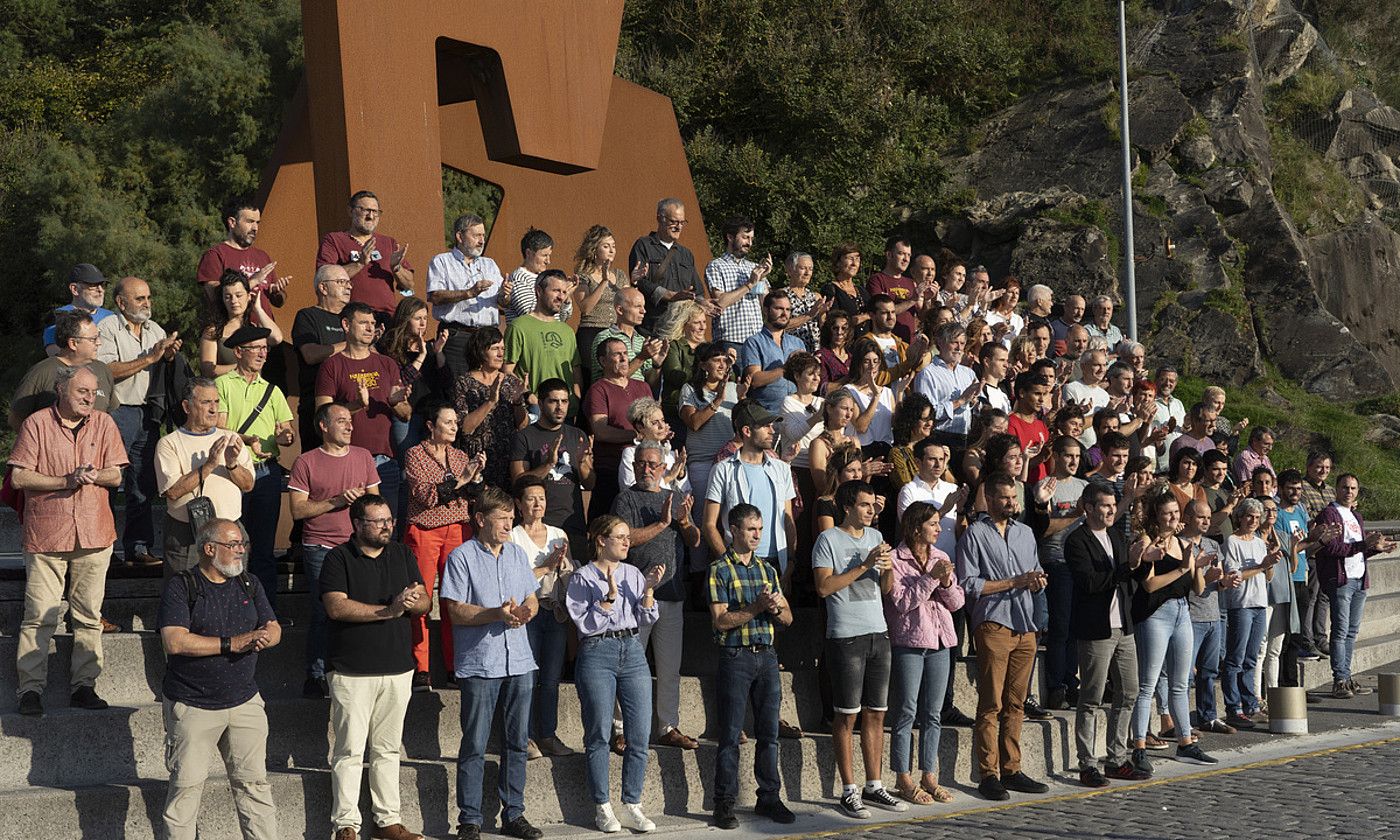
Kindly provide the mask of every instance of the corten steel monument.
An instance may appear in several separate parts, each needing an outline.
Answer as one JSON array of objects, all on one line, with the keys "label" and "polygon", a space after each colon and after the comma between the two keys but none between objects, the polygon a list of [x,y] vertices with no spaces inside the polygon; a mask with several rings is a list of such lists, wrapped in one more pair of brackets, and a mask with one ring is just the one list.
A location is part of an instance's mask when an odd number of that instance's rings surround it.
[{"label": "corten steel monument", "polygon": [[424,296],[429,258],[445,249],[441,167],[449,166],[500,186],[504,195],[485,251],[507,272],[519,264],[518,239],[532,225],[555,237],[554,266],[571,272],[573,251],[588,226],[601,222],[614,230],[621,263],[635,238],[654,229],[656,200],[669,195],[684,199],[691,222],[683,238],[702,267],[710,252],[670,100],[613,75],[624,0],[538,0],[504,3],[491,0],[422,0],[394,5],[372,0],[302,0],[306,76],[285,116],[281,136],[260,188],[264,223],[258,242],[294,280],[277,318],[287,330],[297,309],[314,303],[311,281],[319,236],[347,226],[347,197],[357,189],[374,190],[385,212],[382,229],[408,245],[418,296]]}]

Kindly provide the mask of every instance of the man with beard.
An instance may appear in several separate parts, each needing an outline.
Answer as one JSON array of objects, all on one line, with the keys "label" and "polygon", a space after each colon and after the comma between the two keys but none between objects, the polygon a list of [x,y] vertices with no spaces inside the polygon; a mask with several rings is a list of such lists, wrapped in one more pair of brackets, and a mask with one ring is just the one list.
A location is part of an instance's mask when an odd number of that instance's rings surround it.
[{"label": "man with beard", "polygon": [[572,395],[576,405],[581,397],[580,383],[583,379],[575,331],[568,325],[560,322],[556,317],[567,301],[571,286],[564,272],[557,269],[547,269],[539,274],[536,280],[536,304],[533,311],[510,322],[505,338],[507,360],[513,367],[512,372],[523,380],[527,387],[536,387],[547,380],[556,378],[572,384]]},{"label": "man with beard", "polygon": [[[88,263],[76,264],[70,271],[67,283],[71,298],[70,303],[57,308],[54,312],[55,317],[64,312],[82,311],[90,315],[94,323],[99,323],[114,313],[102,306],[105,300],[106,280],[96,267]],[[55,355],[63,349],[55,340],[56,324],[50,324],[43,330],[42,343],[48,356]]]},{"label": "man with beard", "polygon": [[714,339],[737,349],[760,329],[763,323],[760,302],[768,288],[766,279],[772,268],[771,254],[758,264],[747,258],[754,241],[754,223],[747,218],[737,217],[726,222],[723,228],[727,252],[710,262],[705,271],[704,279],[710,295],[721,310],[716,321]]},{"label": "man with beard", "polygon": [[246,532],[233,520],[215,518],[200,528],[195,538],[199,560],[198,565],[168,579],[162,593],[158,624],[167,661],[162,690],[166,733],[166,753],[170,776],[163,816],[166,837],[176,840],[194,840],[203,789],[216,749],[225,764],[244,840],[273,840],[278,837],[276,811],[266,771],[267,717],[255,679],[258,653],[280,643],[281,631],[258,579],[245,574],[244,559],[248,545]]},{"label": "man with beard", "polygon": [[125,521],[121,541],[125,562],[156,566],[160,561],[150,554],[155,541],[150,501],[155,494],[155,447],[159,434],[146,400],[150,384],[149,368],[158,361],[170,361],[183,345],[177,332],[168,336],[161,326],[151,320],[151,291],[147,282],[135,277],[125,277],[116,283],[115,302],[119,312],[99,322],[97,359],[107,365],[115,381],[110,412],[121,434],[130,462],[123,479]]},{"label": "man with beard", "polygon": [[[256,204],[245,200],[235,200],[226,207],[223,214],[227,234],[224,241],[210,248],[202,255],[197,271],[197,279],[209,301],[213,301],[218,295],[220,286],[219,279],[225,270],[233,268],[248,278],[248,284],[253,297],[265,293],[274,307],[281,307],[285,302],[284,291],[292,277],[279,277],[276,271],[276,264],[266,252],[253,246],[259,231],[261,210]],[[251,308],[255,301],[250,301]]]},{"label": "man with beard", "polygon": [[335,264],[344,267],[352,282],[351,301],[367,303],[376,313],[376,319],[387,325],[397,305],[399,291],[413,292],[414,272],[405,258],[408,245],[400,245],[390,236],[377,232],[382,213],[377,197],[367,189],[352,194],[349,203],[349,225],[347,230],[329,232],[322,237],[316,259],[318,270],[322,265]]},{"label": "man with beard", "polygon": [[389,502],[374,494],[359,497],[350,507],[353,537],[326,555],[320,578],[321,599],[330,621],[327,667],[333,736],[331,766],[333,778],[331,818],[335,840],[356,840],[361,825],[360,790],[364,765],[369,763],[371,808],[376,826],[370,836],[387,840],[422,840],[401,824],[399,774],[403,725],[410,696],[415,665],[412,653],[412,617],[424,614],[432,606],[412,552],[405,545],[393,541],[394,517]]},{"label": "man with beard", "polygon": [[503,280],[499,267],[491,258],[482,255],[486,237],[484,221],[476,215],[466,214],[456,218],[453,227],[455,246],[451,251],[435,256],[429,264],[427,286],[428,301],[432,304],[433,317],[439,321],[439,330],[448,330],[448,338],[443,350],[447,365],[454,379],[467,371],[466,349],[468,340],[481,326],[497,326],[500,322],[500,298]]},{"label": "man with beard", "polygon": [[[792,308],[790,295],[786,289],[777,289],[764,296],[764,327],[745,342],[739,352],[739,362],[750,385],[749,396],[771,412],[779,412],[786,397],[796,392],[796,385],[784,376],[786,360],[793,354],[805,350],[805,345],[797,336],[788,331]],[[764,522],[778,522],[767,517],[773,512],[764,510]]]}]

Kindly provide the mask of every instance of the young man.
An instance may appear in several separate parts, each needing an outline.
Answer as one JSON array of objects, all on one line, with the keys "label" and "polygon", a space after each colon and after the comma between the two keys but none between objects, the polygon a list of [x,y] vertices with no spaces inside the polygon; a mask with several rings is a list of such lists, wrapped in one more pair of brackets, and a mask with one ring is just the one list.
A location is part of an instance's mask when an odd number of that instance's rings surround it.
[{"label": "young man", "polygon": [[724,555],[730,536],[721,530],[721,521],[727,521],[728,510],[744,501],[758,508],[765,521],[775,525],[764,529],[763,539],[757,549],[759,557],[778,568],[786,587],[791,575],[790,551],[796,544],[796,529],[792,506],[796,495],[791,469],[787,463],[769,454],[774,444],[775,433],[772,425],[782,419],[749,397],[734,405],[731,416],[740,447],[734,454],[714,465],[705,494],[705,504],[701,526],[702,533],[713,557]]},{"label": "young man", "polygon": [[498,770],[498,794],[502,809],[501,832],[519,840],[538,840],[543,834],[523,816],[530,709],[535,666],[525,627],[537,612],[536,583],[526,552],[508,539],[514,519],[512,498],[490,485],[481,491],[474,513],[476,533],[473,539],[454,550],[447,561],[440,590],[440,606],[453,624],[455,671],[461,695],[461,743],[458,756],[456,793],[459,816],[457,840],[479,840],[483,816],[481,808],[485,752],[498,707],[503,718],[502,756]]},{"label": "young man", "polygon": [[[825,599],[827,620],[826,658],[831,676],[834,713],[832,729],[836,762],[843,786],[839,809],[846,816],[868,820],[871,815],[865,803],[898,813],[908,809],[906,804],[896,799],[882,786],[883,728],[891,664],[891,652],[881,598],[893,588],[892,549],[874,527],[877,510],[875,490],[865,481],[848,481],[839,487],[835,499],[844,519],[841,524],[819,534],[812,552],[812,570],[817,593]],[[852,756],[852,738],[856,715],[862,718],[861,743],[866,782],[862,789],[855,784]]]},{"label": "young man", "polygon": [[1008,800],[1010,791],[1044,794],[1049,787],[1025,775],[1021,769],[1020,734],[1029,676],[1037,648],[1033,594],[1044,589],[1048,579],[1039,562],[1032,528],[1016,520],[1020,504],[1015,479],[1004,473],[993,473],[983,485],[988,511],[977,514],[958,541],[957,575],[972,606],[970,620],[977,643],[977,683],[979,700],[976,727],[977,760],[981,776],[978,790],[987,800]]},{"label": "young man", "polygon": [[1050,467],[1055,486],[1050,501],[1049,522],[1039,542],[1041,563],[1047,574],[1047,628],[1045,634],[1045,675],[1047,690],[1045,709],[1065,709],[1077,703],[1076,697],[1078,650],[1071,627],[1075,586],[1065,558],[1065,540],[1081,522],[1080,504],[1087,481],[1077,477],[1083,447],[1075,437],[1061,436],[1051,447]]},{"label": "young man", "polygon": [[276,271],[276,262],[264,251],[254,245],[259,232],[262,208],[247,200],[240,199],[229,203],[223,210],[223,219],[226,230],[226,239],[205,251],[198,265],[196,278],[207,300],[212,301],[217,297],[220,285],[219,280],[225,270],[233,269],[245,276],[254,299],[248,301],[251,309],[257,296],[265,294],[272,305],[279,308],[285,303],[285,290],[292,277],[279,277]]},{"label": "young man", "polygon": [[728,521],[731,538],[729,549],[711,566],[708,579],[711,618],[717,644],[722,648],[716,679],[719,726],[714,789],[714,825],[724,830],[739,827],[733,808],[738,789],[739,742],[746,712],[751,703],[756,741],[754,773],[759,790],[755,812],[780,824],[791,824],[796,818],[780,798],[781,784],[778,763],[778,734],[781,699],[781,680],[774,647],[774,622],[788,628],[794,616],[782,592],[778,569],[754,553],[762,540],[763,520],[758,508],[742,502],[729,510]]},{"label": "young man", "polygon": [[547,379],[535,390],[540,413],[537,421],[516,432],[510,454],[510,470],[512,482],[527,474],[545,481],[546,497],[545,523],[563,529],[569,538],[574,562],[579,565],[588,562],[585,513],[581,492],[595,487],[592,441],[582,430],[565,422],[569,410],[571,393],[569,386],[562,379]]},{"label": "young man", "polygon": [[422,840],[403,826],[400,813],[399,776],[403,724],[411,694],[414,668],[411,617],[426,613],[431,605],[414,556],[405,545],[392,540],[394,517],[388,502],[376,494],[359,497],[348,511],[355,531],[350,540],[327,553],[320,575],[321,601],[330,620],[327,667],[331,706],[332,826],[335,840],[356,840],[361,825],[360,790],[366,758],[370,771],[369,787],[375,827],[370,836],[384,840]]},{"label": "young man", "polygon": [[722,229],[726,247],[725,253],[709,262],[704,273],[704,279],[709,295],[721,310],[715,322],[714,339],[737,349],[760,329],[763,323],[760,303],[768,288],[766,280],[772,269],[771,254],[757,264],[748,258],[753,245],[754,225],[750,219],[738,217],[726,221]]},{"label": "young man", "polygon": [[[1082,679],[1075,723],[1075,733],[1080,782],[1087,787],[1107,787],[1109,778],[1138,781],[1151,775],[1134,767],[1129,758],[1128,739],[1133,696],[1122,688],[1133,685],[1138,678],[1136,648],[1131,610],[1135,569],[1129,562],[1128,546],[1119,530],[1111,527],[1117,516],[1117,500],[1111,485],[1096,481],[1085,487],[1080,504],[1084,521],[1064,540],[1064,562],[1073,580],[1071,631],[1077,640],[1079,664]],[[1097,707],[1102,703],[1110,674],[1114,675],[1115,690],[1108,718],[1107,763],[1101,772],[1094,750],[1097,733]]]},{"label": "young man", "polygon": [[556,269],[549,269],[539,273],[535,284],[536,302],[533,310],[511,322],[505,335],[506,357],[512,366],[512,371],[525,382],[527,387],[535,387],[547,380],[556,379],[571,383],[571,392],[575,401],[580,399],[583,378],[576,333],[569,325],[560,322],[558,317],[569,297],[571,286],[565,273]]},{"label": "young man", "polygon": [[1040,415],[1041,411],[1048,406],[1054,380],[1028,372],[1017,374],[1013,384],[1015,402],[1008,420],[1008,432],[1016,437],[1031,466],[1028,480],[1034,483],[1042,480],[1050,473],[1049,454],[1045,449],[1050,439],[1049,429]]},{"label": "young man", "polygon": [[[923,289],[904,273],[911,267],[912,248],[909,239],[901,235],[894,235],[886,240],[884,253],[885,263],[882,270],[871,275],[866,285],[867,291],[872,297],[878,295],[888,296],[892,301],[897,319],[892,331],[906,342],[912,342],[919,332],[920,298],[928,289],[927,280],[923,281]],[[928,275],[937,274],[931,266]],[[934,262],[929,258],[924,258],[929,263]]]},{"label": "young man", "polygon": [[1201,731],[1219,734],[1235,734],[1237,730],[1217,714],[1216,690],[1225,644],[1226,629],[1224,616],[1220,606],[1220,591],[1238,586],[1242,578],[1236,573],[1225,574],[1223,570],[1220,543],[1205,534],[1211,526],[1212,516],[1209,505],[1196,501],[1188,504],[1182,514],[1182,530],[1178,536],[1186,548],[1195,552],[1204,570],[1205,587],[1201,593],[1188,593],[1188,606],[1193,628],[1193,661],[1195,665],[1194,685],[1196,700],[1197,726]]},{"label": "young man", "polygon": [[785,398],[796,391],[796,385],[784,376],[786,360],[793,354],[805,350],[802,340],[788,330],[792,309],[790,295],[786,289],[769,291],[763,298],[764,326],[746,341],[739,350],[739,365],[750,382],[749,396],[770,411],[780,411]]},{"label": "young man", "polygon": [[[1303,623],[1303,633],[1310,641],[1313,652],[1323,659],[1329,656],[1327,643],[1330,624],[1329,602],[1322,589],[1314,561],[1308,566],[1306,598],[1299,597],[1300,619]],[[1328,480],[1333,464],[1331,456],[1324,451],[1314,450],[1308,454],[1301,499],[1309,520],[1313,519],[1335,499],[1335,492]]]},{"label": "young man", "polygon": [[897,334],[898,320],[898,309],[894,298],[886,294],[873,294],[867,309],[871,316],[870,329],[866,336],[878,344],[882,352],[882,370],[877,381],[882,385],[889,386],[926,366],[930,359],[928,338],[921,332],[917,332],[913,342],[908,342]]}]

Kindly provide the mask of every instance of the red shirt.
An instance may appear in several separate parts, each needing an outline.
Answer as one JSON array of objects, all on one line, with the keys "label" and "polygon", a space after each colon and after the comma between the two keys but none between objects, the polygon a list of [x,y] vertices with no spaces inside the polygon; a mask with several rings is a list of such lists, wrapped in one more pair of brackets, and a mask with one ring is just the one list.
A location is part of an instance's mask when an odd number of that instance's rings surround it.
[{"label": "red shirt", "polygon": [[388,403],[389,394],[394,387],[400,384],[400,368],[397,362],[387,356],[374,352],[364,359],[351,359],[342,352],[331,355],[321,366],[317,374],[315,397],[330,396],[334,402],[344,405],[359,402],[358,385],[363,382],[369,393],[370,403],[367,409],[356,413],[353,418],[352,445],[364,448],[374,455],[391,456],[390,438],[393,410]]},{"label": "red shirt", "polygon": [[[635,429],[627,417],[628,410],[632,403],[639,399],[651,397],[651,387],[643,380],[629,379],[625,388],[600,379],[589,388],[583,403],[583,415],[591,420],[596,415],[606,415],[607,425],[631,431]],[[616,470],[620,464],[622,452],[626,444],[608,443],[598,440],[595,444],[595,465],[603,469]]]},{"label": "red shirt", "polygon": [[[1048,427],[1041,419],[1037,418],[1030,422],[1026,422],[1013,412],[1008,419],[1008,431],[1019,440],[1023,451],[1032,444],[1039,444],[1042,448],[1047,444],[1049,437]],[[1031,473],[1029,477],[1031,482],[1038,482],[1049,475],[1049,460],[1041,462]]]},{"label": "red shirt", "polygon": [[[56,477],[71,474],[79,465],[86,464],[98,470],[126,466],[129,462],[116,422],[107,413],[95,411],[73,431],[63,426],[55,405],[27,416],[21,425],[9,459],[11,467],[28,469],[45,476]],[[91,483],[72,489],[49,491],[26,490],[23,520],[23,551],[47,554],[109,547],[117,539],[108,488]]]},{"label": "red shirt", "polygon": [[[393,273],[390,266],[391,256],[398,246],[392,237],[376,232],[373,236],[374,247],[378,254],[373,254],[371,263],[352,277],[351,302],[364,302],[379,312],[392,315],[399,301]],[[326,264],[348,265],[359,260],[362,245],[349,234],[343,231],[327,233],[321,240],[316,260],[317,268]],[[402,267],[412,270],[406,258]]]},{"label": "red shirt", "polygon": [[[354,487],[378,488],[379,478],[373,458],[366,450],[352,445],[342,456],[331,455],[319,447],[300,454],[294,463],[288,482],[289,489],[306,493],[310,501],[324,501]],[[349,508],[345,507],[303,520],[302,544],[336,547],[349,540],[352,532]]]},{"label": "red shirt", "polygon": [[[204,252],[199,263],[197,271],[197,280],[201,285],[217,283],[224,270],[233,269],[250,278],[273,260],[264,250],[254,247],[239,249],[224,241]],[[275,267],[266,278],[266,282],[272,283],[279,279]],[[255,295],[262,294],[258,290]]]},{"label": "red shirt", "polygon": [[[882,271],[871,276],[867,284],[867,290],[870,295],[885,294],[893,298],[898,305],[915,298],[916,286],[912,279],[901,275],[890,275]],[[919,329],[919,311],[916,305],[898,314],[893,332],[905,341],[910,342]]]}]

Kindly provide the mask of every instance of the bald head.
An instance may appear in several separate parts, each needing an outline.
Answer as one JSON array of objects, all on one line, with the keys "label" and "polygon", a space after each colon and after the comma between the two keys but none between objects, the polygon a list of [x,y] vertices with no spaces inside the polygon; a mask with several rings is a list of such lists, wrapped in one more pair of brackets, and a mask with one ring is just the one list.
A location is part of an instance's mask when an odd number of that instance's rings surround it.
[{"label": "bald head", "polygon": [[635,288],[630,287],[620,291],[617,295],[615,305],[617,325],[635,327],[641,324],[645,316],[645,297],[641,291]]}]

